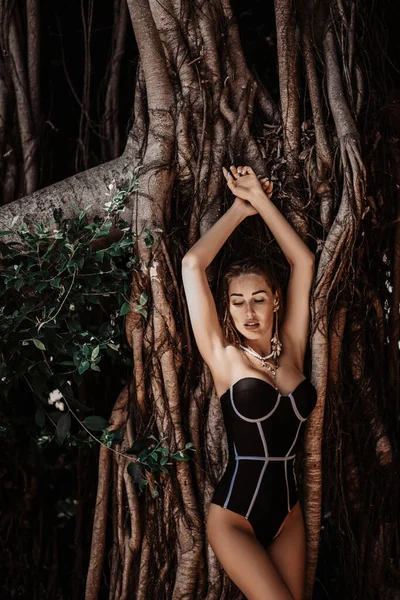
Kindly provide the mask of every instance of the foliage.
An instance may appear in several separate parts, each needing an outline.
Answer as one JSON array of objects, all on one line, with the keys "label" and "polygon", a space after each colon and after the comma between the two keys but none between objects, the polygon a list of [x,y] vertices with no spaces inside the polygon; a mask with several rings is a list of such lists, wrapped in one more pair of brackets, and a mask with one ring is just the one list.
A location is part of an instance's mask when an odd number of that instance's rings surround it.
[{"label": "foliage", "polygon": [[[72,418],[66,410],[65,402],[84,411],[88,409],[78,401],[76,392],[87,371],[100,371],[100,363],[106,354],[114,362],[131,363],[129,348],[123,336],[124,315],[128,312],[129,304],[130,274],[136,263],[134,253],[135,235],[119,214],[124,210],[125,197],[135,189],[137,180],[132,174],[125,189],[117,190],[114,181],[109,187],[110,200],[104,204],[104,215],[89,222],[85,211],[73,207],[77,214],[74,218],[63,218],[60,209],[53,211],[57,228],[51,231],[48,224],[34,223],[30,228],[24,223],[14,231],[1,231],[0,236],[16,233],[20,241],[0,242],[0,356],[0,398],[5,401],[13,390],[29,386],[37,405],[35,419],[38,426],[44,429],[46,416],[55,424],[57,438],[60,444],[68,437]],[[104,247],[107,236],[112,232],[112,227],[120,232],[120,239]],[[145,316],[147,296],[143,293],[136,308]],[[58,409],[49,413],[49,406]]]},{"label": "foliage", "polygon": [[[118,191],[114,181],[109,187],[110,200],[104,204],[104,215],[89,222],[85,211],[73,207],[77,214],[74,218],[63,218],[61,211],[56,209],[53,214],[58,228],[51,231],[48,225],[35,222],[29,229],[25,222],[14,231],[1,231],[0,236],[16,233],[20,241],[7,243],[0,241],[0,357],[0,400],[9,401],[11,390],[29,387],[37,406],[35,416],[36,430],[35,441],[39,448],[47,447],[53,439],[66,448],[92,446],[99,442],[110,448],[122,441],[122,431],[108,430],[109,422],[101,416],[89,415],[81,421],[77,414],[92,410],[78,400],[78,389],[90,371],[99,372],[102,359],[108,354],[113,364],[131,365],[130,350],[124,335],[124,318],[129,310],[130,273],[137,263],[134,255],[135,237],[119,214],[124,210],[126,196],[135,190],[137,180],[132,174],[126,187]],[[169,458],[177,460],[189,460],[189,455],[182,450],[172,454],[155,437],[136,440],[127,453],[133,455],[127,469],[141,494],[148,483],[141,468],[153,473],[168,472]],[[147,295],[143,291],[134,310],[147,318]],[[13,437],[12,420],[2,415],[6,425],[1,427],[0,436]],[[112,231],[112,226],[121,232],[121,237],[104,248],[104,242]],[[149,229],[145,228],[145,244],[150,247],[154,240]],[[81,426],[77,432],[72,432],[72,414]],[[46,418],[53,424],[53,432],[48,429]],[[193,445],[190,441],[184,449],[190,449]],[[159,495],[154,488],[153,496]]]},{"label": "foliage", "polygon": [[[148,480],[143,477],[142,470],[140,466],[142,463],[146,470],[153,473],[162,472],[170,473],[167,466],[173,463],[169,462],[169,458],[180,461],[187,461],[191,458],[184,450],[190,450],[194,451],[192,442],[188,442],[183,450],[175,452],[171,455],[169,449],[161,445],[167,437],[161,437],[159,441],[155,436],[152,435],[145,439],[137,439],[127,453],[137,455],[137,460],[129,463],[128,467],[128,471],[133,482],[138,485],[139,493],[142,493],[148,484]],[[152,491],[153,498],[159,495],[155,487]],[[154,482],[156,486],[158,482]]]}]

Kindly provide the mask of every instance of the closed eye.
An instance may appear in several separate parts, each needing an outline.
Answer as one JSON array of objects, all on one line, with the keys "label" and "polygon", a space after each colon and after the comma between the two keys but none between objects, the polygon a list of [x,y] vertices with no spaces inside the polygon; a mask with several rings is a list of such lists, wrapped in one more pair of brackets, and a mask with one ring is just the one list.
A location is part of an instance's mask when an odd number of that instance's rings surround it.
[{"label": "closed eye", "polygon": [[[244,304],[243,302],[241,303],[233,303],[233,306],[240,306]],[[266,300],[262,299],[260,300],[255,300],[256,303],[264,302]]]}]

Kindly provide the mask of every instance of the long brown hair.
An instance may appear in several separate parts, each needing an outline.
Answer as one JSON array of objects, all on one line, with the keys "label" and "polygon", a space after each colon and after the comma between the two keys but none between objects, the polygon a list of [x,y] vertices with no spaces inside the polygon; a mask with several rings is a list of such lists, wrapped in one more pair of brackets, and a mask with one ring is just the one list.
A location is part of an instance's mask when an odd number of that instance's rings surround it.
[{"label": "long brown hair", "polygon": [[239,333],[234,324],[229,309],[229,285],[234,278],[240,275],[249,274],[256,274],[264,277],[273,294],[277,293],[279,301],[278,322],[279,326],[283,316],[283,298],[281,286],[271,268],[262,260],[255,257],[237,260],[230,263],[223,274],[221,280],[218,307],[218,314],[225,338],[231,344],[237,347],[243,343],[243,336]]}]

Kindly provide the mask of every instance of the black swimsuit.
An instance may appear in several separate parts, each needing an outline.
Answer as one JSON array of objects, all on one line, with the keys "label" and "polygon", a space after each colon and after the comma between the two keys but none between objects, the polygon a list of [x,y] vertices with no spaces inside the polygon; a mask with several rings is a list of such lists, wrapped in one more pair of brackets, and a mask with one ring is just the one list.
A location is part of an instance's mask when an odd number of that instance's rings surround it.
[{"label": "black swimsuit", "polygon": [[228,442],[229,458],[225,471],[216,488],[211,501],[243,516],[250,522],[259,541],[266,548],[277,534],[286,516],[298,501],[297,484],[293,467],[301,428],[316,405],[317,395],[315,388],[308,379],[304,379],[290,395],[282,396],[269,382],[257,377],[243,377],[233,384],[220,398]]}]

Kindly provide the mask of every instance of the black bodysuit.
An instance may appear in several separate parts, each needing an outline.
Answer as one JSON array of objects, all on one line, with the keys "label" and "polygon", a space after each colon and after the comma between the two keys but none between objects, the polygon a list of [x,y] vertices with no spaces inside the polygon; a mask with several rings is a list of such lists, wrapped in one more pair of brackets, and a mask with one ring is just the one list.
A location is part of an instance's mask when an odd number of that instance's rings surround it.
[{"label": "black bodysuit", "polygon": [[214,492],[212,502],[244,516],[250,522],[259,541],[266,548],[277,534],[286,516],[298,500],[296,479],[293,466],[301,427],[316,405],[317,395],[315,388],[308,379],[304,379],[290,395],[282,396],[269,382],[257,377],[243,377],[233,384],[220,398],[228,442],[229,456],[227,467]]}]

